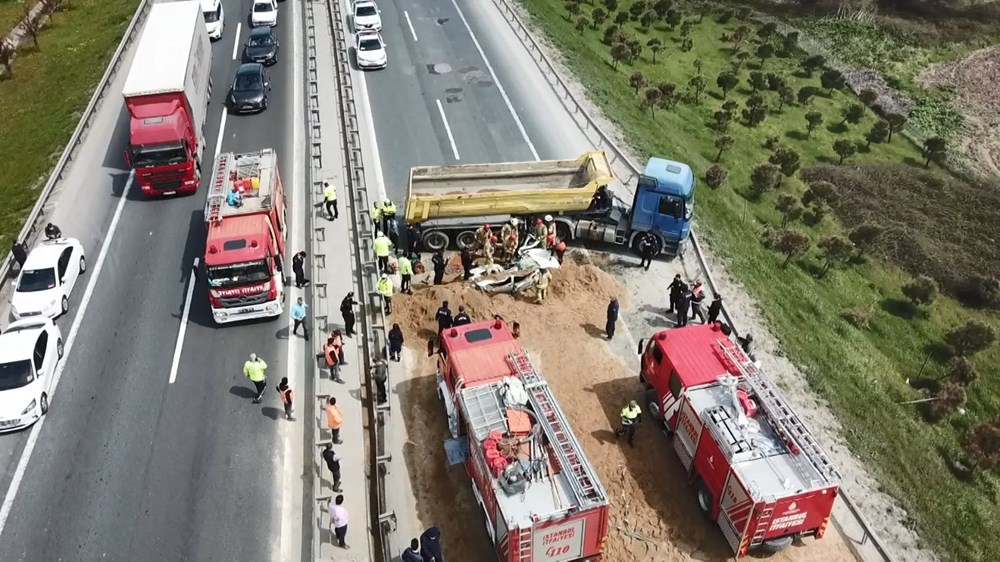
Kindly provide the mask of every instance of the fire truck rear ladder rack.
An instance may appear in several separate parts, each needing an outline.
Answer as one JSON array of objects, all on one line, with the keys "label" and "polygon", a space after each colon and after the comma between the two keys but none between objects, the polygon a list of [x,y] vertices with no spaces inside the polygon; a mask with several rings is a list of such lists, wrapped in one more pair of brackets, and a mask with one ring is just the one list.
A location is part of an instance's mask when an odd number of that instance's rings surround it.
[{"label": "fire truck rear ladder rack", "polygon": [[222,221],[222,208],[228,196],[229,187],[233,181],[260,176],[260,168],[264,158],[273,154],[274,150],[269,148],[255,152],[232,155],[231,153],[223,153],[218,156],[206,203],[205,214],[206,220],[211,223],[216,223]]},{"label": "fire truck rear ladder rack", "polygon": [[[720,338],[718,343],[726,358],[741,371],[744,382],[750,386],[765,413],[782,439],[793,441],[800,446],[802,452],[812,467],[822,476],[822,480],[813,479],[810,483],[815,486],[839,482],[841,478],[833,462],[822,449],[811,433],[781,394],[778,389],[729,338]],[[798,455],[792,455],[798,460]]]},{"label": "fire truck rear ladder rack", "polygon": [[527,356],[523,353],[511,352],[508,359],[512,367],[522,380],[528,393],[529,400],[535,412],[547,421],[542,426],[547,439],[552,443],[567,480],[577,497],[577,504],[581,511],[597,506],[604,505],[607,501],[607,495],[596,475],[594,468],[583,455],[581,446],[569,426],[564,413],[553,398],[547,383],[535,370]]}]

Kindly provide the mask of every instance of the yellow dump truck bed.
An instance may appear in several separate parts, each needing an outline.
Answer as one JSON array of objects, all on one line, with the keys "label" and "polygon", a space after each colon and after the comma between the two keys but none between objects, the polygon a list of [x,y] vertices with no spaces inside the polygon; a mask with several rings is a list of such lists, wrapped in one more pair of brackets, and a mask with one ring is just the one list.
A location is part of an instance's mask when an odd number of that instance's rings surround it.
[{"label": "yellow dump truck bed", "polygon": [[590,151],[575,159],[503,163],[411,167],[405,219],[408,223],[443,218],[553,213],[585,210],[589,207],[593,195],[599,187],[608,185],[614,179],[609,160],[603,151]]}]

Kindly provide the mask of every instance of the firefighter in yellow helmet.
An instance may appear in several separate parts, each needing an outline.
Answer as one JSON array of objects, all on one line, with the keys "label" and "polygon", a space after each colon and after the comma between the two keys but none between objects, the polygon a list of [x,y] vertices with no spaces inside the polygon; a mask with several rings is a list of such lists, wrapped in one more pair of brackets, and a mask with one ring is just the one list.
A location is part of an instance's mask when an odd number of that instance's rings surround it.
[{"label": "firefighter in yellow helmet", "polygon": [[621,420],[621,426],[616,433],[616,439],[623,435],[627,436],[629,445],[634,447],[634,434],[637,426],[641,421],[641,410],[636,401],[632,400],[622,409],[620,414]]}]

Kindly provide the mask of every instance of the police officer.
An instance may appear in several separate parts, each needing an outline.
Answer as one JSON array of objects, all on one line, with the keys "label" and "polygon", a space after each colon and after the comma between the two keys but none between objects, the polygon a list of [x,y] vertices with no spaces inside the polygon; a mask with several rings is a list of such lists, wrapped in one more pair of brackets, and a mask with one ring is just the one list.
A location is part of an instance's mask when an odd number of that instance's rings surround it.
[{"label": "police officer", "polygon": [[387,335],[389,346],[389,351],[390,359],[399,362],[401,359],[401,352],[404,342],[404,335],[398,323],[394,323],[392,328]]},{"label": "police officer", "polygon": [[452,327],[453,323],[452,311],[450,310],[448,301],[443,301],[442,305],[439,308],[436,313],[435,318],[438,324],[438,335],[448,328]]},{"label": "police officer", "polygon": [[612,296],[610,299],[607,309],[606,318],[606,329],[607,339],[610,340],[614,337],[616,325],[619,315],[620,305],[618,299]]},{"label": "police officer", "polygon": [[393,293],[393,288],[392,283],[387,274],[383,273],[377,283],[375,288],[377,293],[381,295],[384,303],[384,313],[389,316],[392,312],[391,302]]},{"label": "police officer", "polygon": [[443,281],[443,277],[445,273],[445,260],[442,251],[439,250],[434,253],[431,260],[433,265],[434,275],[433,281],[434,285],[441,285]]},{"label": "police officer", "polygon": [[404,255],[399,257],[397,261],[398,263],[398,268],[401,278],[401,284],[400,291],[412,295],[412,290],[410,285],[413,272],[412,264],[408,258]]},{"label": "police officer", "polygon": [[266,374],[267,364],[254,353],[251,353],[249,359],[245,362],[243,370],[244,375],[254,384],[257,393],[253,401],[254,404],[259,404],[266,389]]},{"label": "police officer", "polygon": [[471,319],[465,310],[464,305],[460,305],[458,314],[454,318],[452,325],[455,326],[460,326],[472,323],[471,322]]},{"label": "police officer", "polygon": [[655,255],[655,239],[653,234],[646,234],[640,239],[638,247],[641,258],[640,268],[641,267],[648,271],[649,268]]},{"label": "police officer", "polygon": [[380,231],[376,233],[376,236],[373,243],[374,251],[378,260],[379,271],[383,272],[387,271],[389,260],[389,255],[392,244],[389,238]]},{"label": "police officer", "polygon": [[352,307],[359,304],[355,301],[353,292],[349,292],[342,301],[340,307],[345,326],[345,336],[350,337],[354,335],[355,314]]},{"label": "police officer", "polygon": [[471,271],[473,267],[473,259],[470,250],[467,248],[462,248],[461,251],[460,256],[463,269],[463,280],[469,280],[472,276]]},{"label": "police officer", "polygon": [[721,312],[722,304],[722,296],[718,294],[715,294],[712,302],[709,306],[708,311],[708,322],[713,323],[717,321]]},{"label": "police officer", "polygon": [[676,303],[681,291],[680,289],[684,285],[680,274],[676,274],[668,287],[669,291],[669,298],[670,306],[668,312],[673,313],[676,309]]},{"label": "police officer", "polygon": [[641,410],[635,400],[633,400],[621,410],[621,427],[616,434],[616,438],[625,435],[628,439],[629,445],[634,447],[634,436],[636,427],[641,421]]}]

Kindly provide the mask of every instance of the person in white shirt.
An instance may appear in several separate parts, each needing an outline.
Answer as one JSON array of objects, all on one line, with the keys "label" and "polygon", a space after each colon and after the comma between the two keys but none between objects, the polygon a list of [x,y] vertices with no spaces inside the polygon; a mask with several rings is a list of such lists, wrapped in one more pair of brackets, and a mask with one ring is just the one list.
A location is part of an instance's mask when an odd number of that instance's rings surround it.
[{"label": "person in white shirt", "polygon": [[343,506],[344,500],[344,495],[338,495],[330,501],[328,507],[328,512],[330,516],[330,526],[336,537],[340,547],[346,549],[350,548],[346,542],[346,538],[348,522],[348,510]]}]

